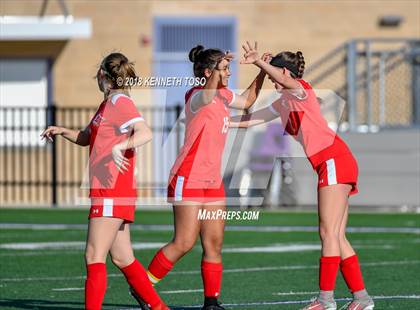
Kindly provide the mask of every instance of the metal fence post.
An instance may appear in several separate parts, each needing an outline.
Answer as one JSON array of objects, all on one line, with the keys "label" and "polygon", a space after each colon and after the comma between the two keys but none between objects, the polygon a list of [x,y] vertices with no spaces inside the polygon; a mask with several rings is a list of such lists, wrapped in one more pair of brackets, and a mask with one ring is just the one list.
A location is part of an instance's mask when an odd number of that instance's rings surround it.
[{"label": "metal fence post", "polygon": [[366,90],[366,103],[367,123],[369,131],[371,130],[372,126],[372,94],[371,79],[372,81],[371,62],[372,55],[371,48],[371,42],[368,40],[365,41],[366,55]]},{"label": "metal fence post", "polygon": [[[52,207],[57,207],[57,153],[55,139],[51,145],[51,201]],[[47,127],[51,126],[56,124],[56,108],[55,104],[50,105],[52,106],[47,107],[48,114],[47,121]]]},{"label": "metal fence post", "polygon": [[412,62],[411,60],[412,68],[412,100],[413,116],[412,123],[415,125],[420,125],[420,43],[412,43],[411,50],[411,56]]},{"label": "metal fence post", "polygon": [[385,89],[386,85],[384,84],[386,83],[385,78],[385,68],[387,56],[387,52],[381,52],[379,63],[379,75],[378,79],[379,89],[379,124],[380,126],[384,126],[386,121],[386,106],[385,102],[386,98]]},{"label": "metal fence post", "polygon": [[357,41],[352,40],[347,43],[347,104],[348,118],[351,132],[356,130],[357,121],[356,116],[357,118],[356,93],[357,89],[356,84],[356,72],[357,50]]}]

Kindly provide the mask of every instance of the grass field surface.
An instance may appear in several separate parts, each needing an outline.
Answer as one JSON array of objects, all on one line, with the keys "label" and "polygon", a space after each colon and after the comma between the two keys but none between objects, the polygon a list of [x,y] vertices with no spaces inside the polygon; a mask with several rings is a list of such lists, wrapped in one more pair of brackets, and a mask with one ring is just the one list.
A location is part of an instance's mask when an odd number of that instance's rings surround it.
[{"label": "grass field surface", "polygon": [[[318,262],[320,254],[320,244],[316,230],[317,213],[275,212],[261,212],[258,220],[250,221],[232,220],[227,223],[224,246],[224,270],[221,300],[228,309],[298,309],[312,297],[316,295],[318,279]],[[85,270],[83,254],[86,236],[87,210],[51,209],[0,209],[0,309],[83,309],[83,292]],[[375,298],[376,309],[420,309],[420,214],[350,214],[348,237],[358,252],[368,290]],[[196,247],[179,262],[172,271],[156,288],[164,300],[174,309],[200,309],[203,298],[200,270],[201,248],[198,241]],[[136,224],[132,226],[132,239],[137,257],[146,267],[159,247],[171,239],[172,233],[172,213],[164,211],[141,211],[136,214]],[[136,309],[136,303],[128,294],[128,287],[124,278],[109,260],[108,265],[108,286],[103,309]],[[336,294],[339,308],[345,304],[350,296],[340,274],[338,276]]]}]

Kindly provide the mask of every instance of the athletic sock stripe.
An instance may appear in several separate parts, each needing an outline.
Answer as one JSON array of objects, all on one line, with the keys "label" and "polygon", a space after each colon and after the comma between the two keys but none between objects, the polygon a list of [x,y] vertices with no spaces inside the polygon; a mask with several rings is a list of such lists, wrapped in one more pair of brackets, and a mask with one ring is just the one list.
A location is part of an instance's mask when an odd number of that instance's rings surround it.
[{"label": "athletic sock stripe", "polygon": [[151,283],[153,284],[157,284],[161,279],[160,279],[156,277],[149,271],[147,271],[147,274]]}]

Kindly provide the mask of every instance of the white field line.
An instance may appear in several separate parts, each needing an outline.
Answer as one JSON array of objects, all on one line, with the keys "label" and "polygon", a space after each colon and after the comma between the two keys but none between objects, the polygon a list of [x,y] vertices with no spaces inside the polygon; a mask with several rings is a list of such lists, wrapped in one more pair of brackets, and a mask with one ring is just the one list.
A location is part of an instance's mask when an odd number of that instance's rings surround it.
[{"label": "white field line", "polygon": [[[318,232],[318,226],[227,226],[226,231],[257,232]],[[19,229],[42,230],[87,230],[87,224],[24,224],[0,223],[0,229]],[[355,233],[407,233],[420,234],[420,228],[414,227],[348,227],[346,232]],[[130,226],[130,230],[153,231],[173,231],[173,225],[146,225],[134,224]]]},{"label": "white field line", "polygon": [[[257,267],[246,268],[226,269],[222,271],[225,273],[232,273],[255,272],[267,271],[290,270],[296,270],[317,269],[320,265],[289,265],[287,266]],[[11,282],[34,281],[55,281],[74,280],[85,279],[85,276],[74,276],[72,277],[37,277],[15,278],[0,278],[0,282]],[[362,263],[361,265],[364,267],[397,266],[400,265],[413,265],[420,264],[420,260],[413,260],[411,261],[388,261],[380,262]],[[171,275],[176,275],[201,274],[201,270],[191,270],[189,271],[175,271],[171,272]],[[119,277],[123,275],[119,273],[114,274],[108,274],[108,277]]]},{"label": "white field line", "polygon": [[[320,250],[320,243],[301,243],[299,244],[283,243],[273,244],[264,246],[252,247],[230,247],[223,249],[223,253],[271,253],[292,252],[309,251]],[[42,242],[20,243],[6,243],[0,244],[0,249],[15,250],[57,250],[61,249],[68,250],[85,250],[85,242],[79,241],[62,241],[60,242]],[[133,249],[137,250],[154,249],[158,249],[165,245],[165,243],[157,242],[134,242],[132,245]],[[369,245],[365,244],[363,245],[356,246],[356,248],[378,249],[394,249],[393,245]],[[200,247],[194,247],[197,249]]]},{"label": "white field line", "polygon": [[[274,244],[274,245],[255,247],[230,248],[223,249],[223,253],[277,253],[292,252],[313,251],[317,251],[321,249],[320,244],[291,244],[287,245],[281,244]],[[368,249],[380,249],[391,250],[396,247],[389,245],[361,245],[359,246],[353,246],[359,249],[361,248]]]},{"label": "white field line", "polygon": [[319,294],[319,291],[307,292],[295,292],[289,291],[291,292],[281,292],[273,293],[273,295],[279,296],[283,296],[300,295],[314,295]]},{"label": "white field line", "polygon": [[[64,241],[60,242],[44,242],[22,243],[8,243],[0,244],[0,249],[17,250],[37,250],[60,249],[76,249],[81,250],[85,249],[86,243],[79,241]],[[136,243],[136,242],[132,244],[133,249],[137,250],[142,249],[158,249],[165,245],[165,243],[154,242]]]},{"label": "white field line", "polygon": [[53,291],[82,291],[86,288],[82,287],[80,288],[60,288],[50,289]]}]

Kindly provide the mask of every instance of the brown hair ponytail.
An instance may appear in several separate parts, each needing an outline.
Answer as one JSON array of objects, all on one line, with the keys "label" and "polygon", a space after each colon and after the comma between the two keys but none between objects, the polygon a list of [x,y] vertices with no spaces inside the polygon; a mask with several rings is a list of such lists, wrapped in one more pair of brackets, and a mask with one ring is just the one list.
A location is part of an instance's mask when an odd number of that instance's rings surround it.
[{"label": "brown hair ponytail", "polygon": [[305,62],[303,54],[301,51],[297,51],[296,54],[296,66],[298,70],[297,77],[298,78],[302,78],[305,68]]},{"label": "brown hair ponytail", "polygon": [[283,68],[287,68],[291,73],[292,77],[297,78],[302,78],[304,73],[305,67],[305,63],[303,54],[300,50],[295,53],[289,51],[285,51],[276,55],[270,62],[271,65]]},{"label": "brown hair ponytail", "polygon": [[214,48],[205,49],[203,45],[198,45],[192,49],[189,53],[189,60],[194,63],[193,68],[195,76],[200,78],[204,77],[204,73],[205,69],[213,70],[218,64],[226,55],[222,50],[218,49],[212,49]]},{"label": "brown hair ponytail", "polygon": [[129,61],[127,57],[121,53],[111,53],[103,59],[100,68],[104,73],[107,79],[111,84],[111,89],[125,89],[129,87],[126,82],[127,78],[135,78],[136,76],[134,67],[134,63]]}]

